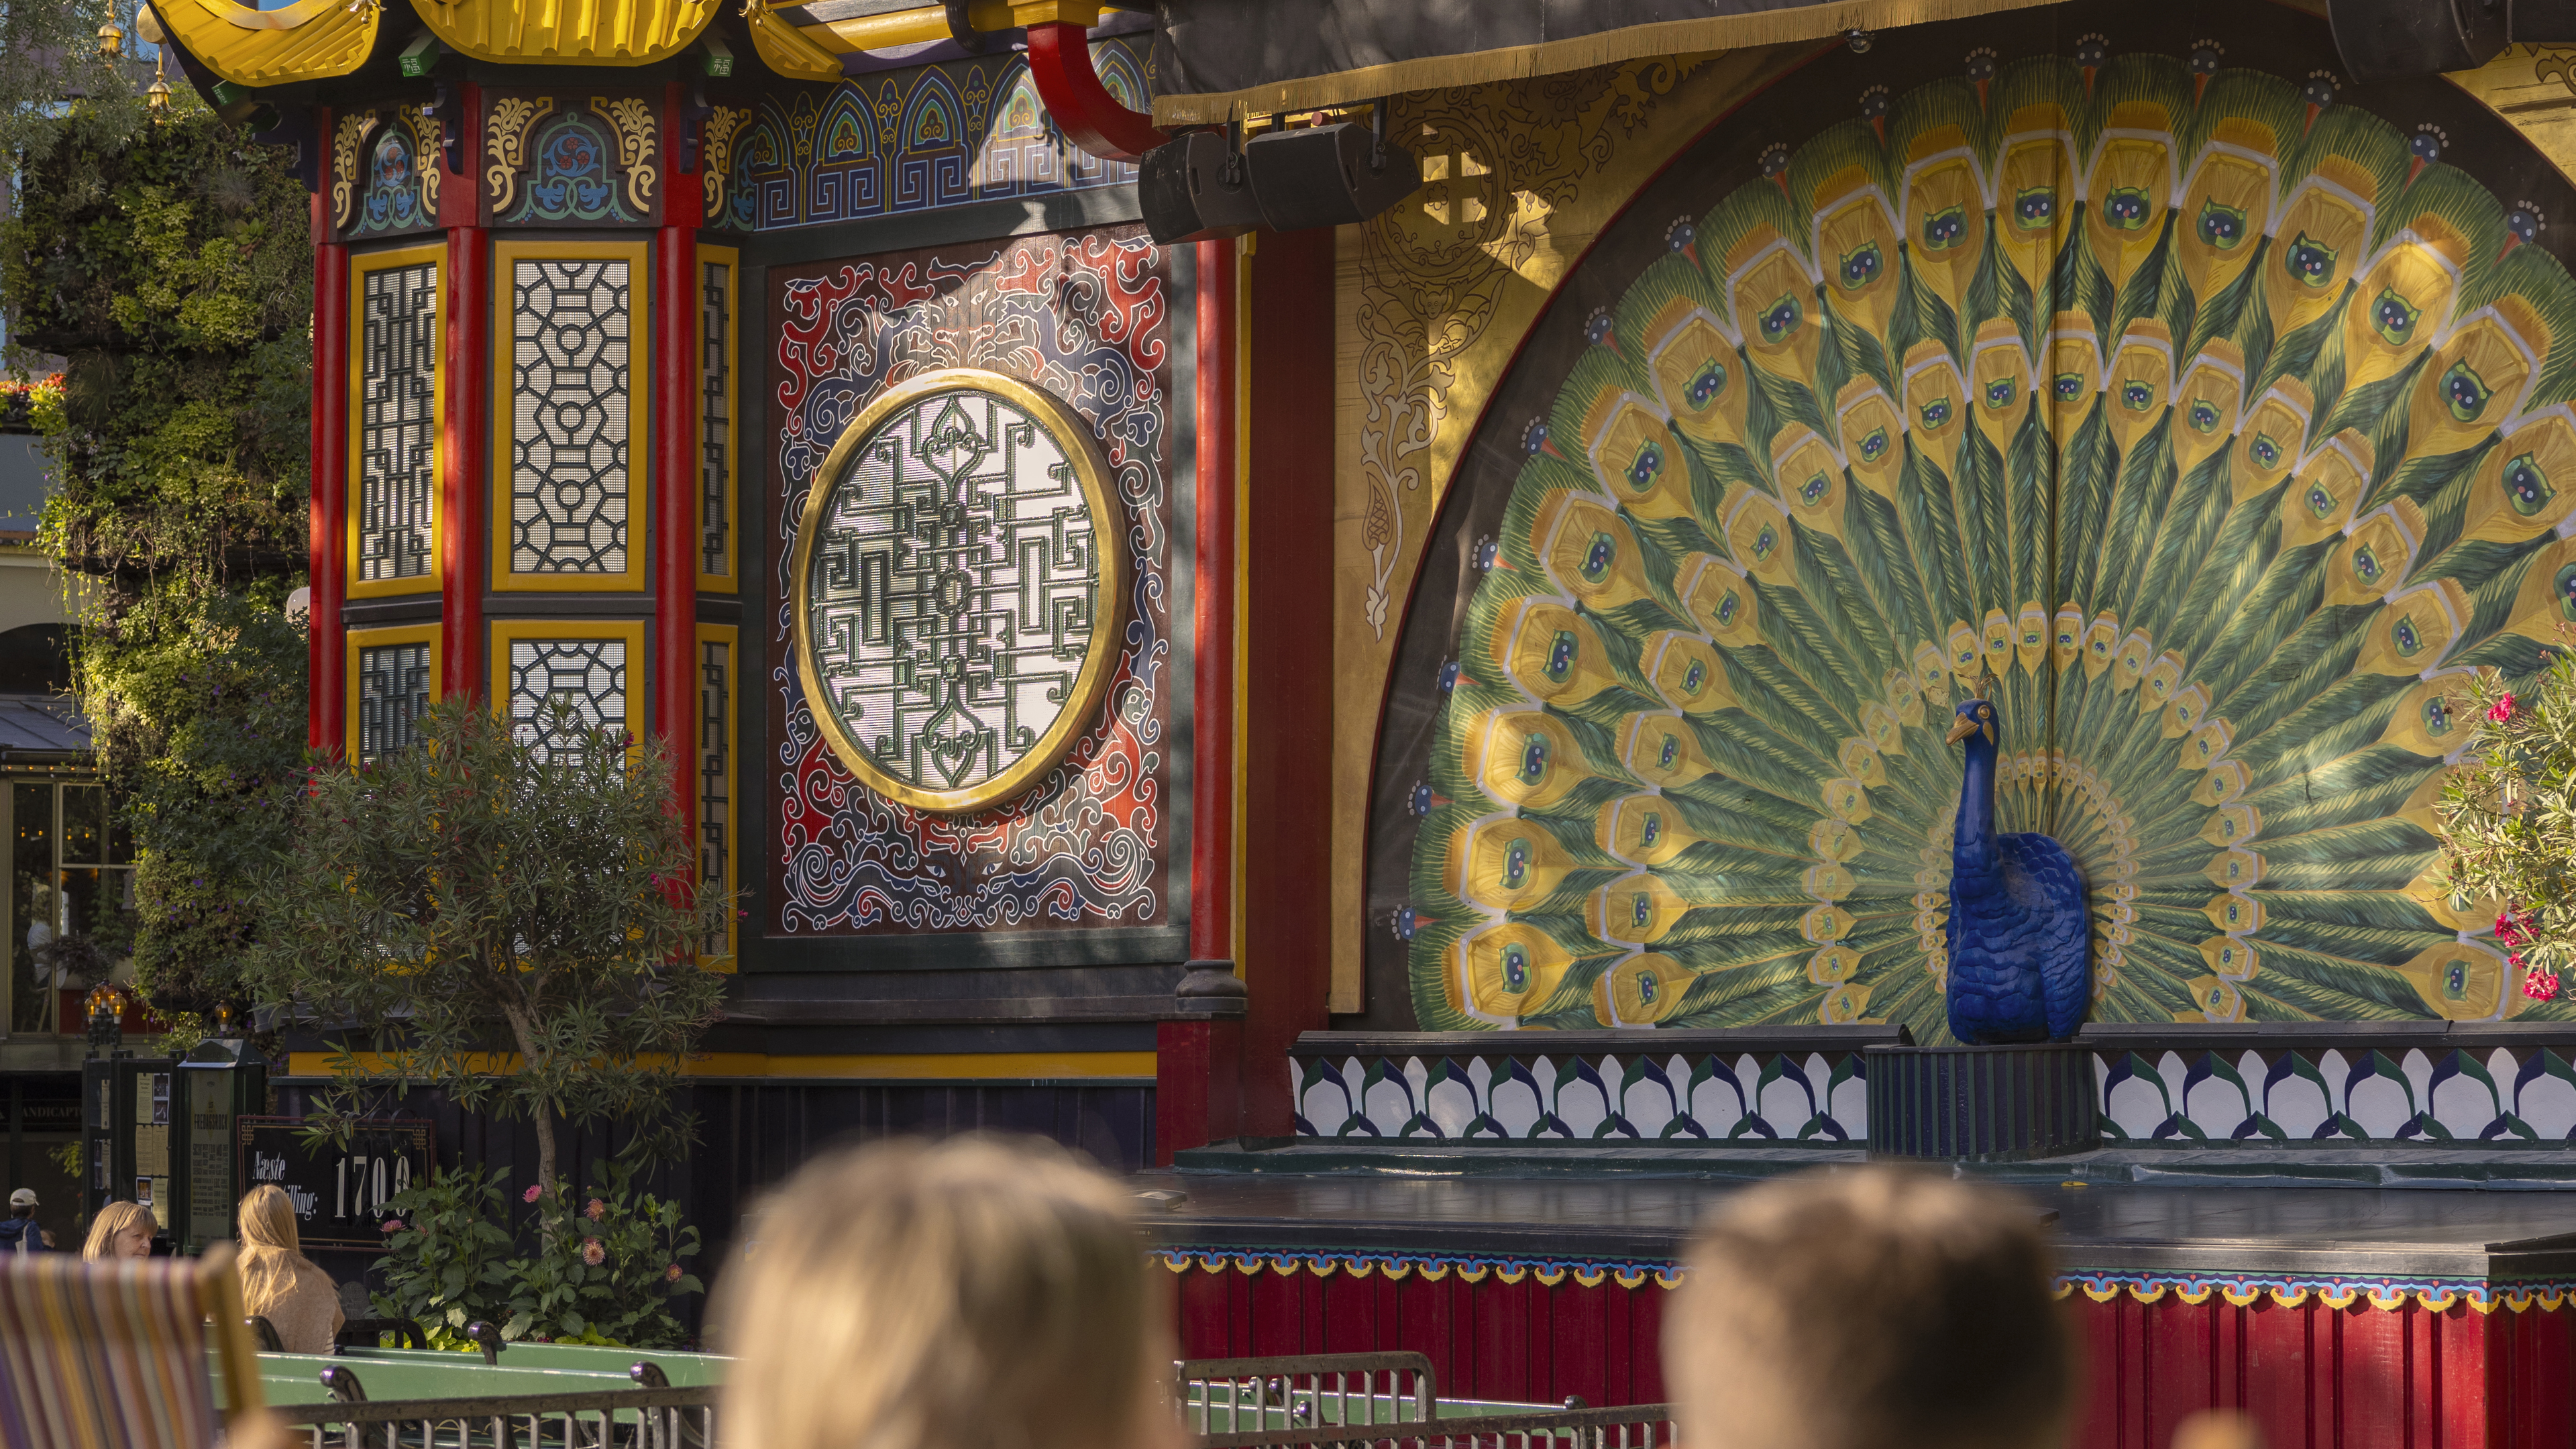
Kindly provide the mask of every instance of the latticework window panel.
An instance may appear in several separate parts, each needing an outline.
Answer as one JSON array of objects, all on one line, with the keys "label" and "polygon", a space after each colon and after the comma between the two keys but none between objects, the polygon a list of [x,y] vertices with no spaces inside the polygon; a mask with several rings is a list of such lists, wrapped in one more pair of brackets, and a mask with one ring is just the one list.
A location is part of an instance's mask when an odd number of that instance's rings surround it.
[{"label": "latticework window panel", "polygon": [[[509,643],[508,706],[516,738],[546,760],[580,753],[581,740],[567,732],[567,727],[590,726],[623,730],[626,726],[628,646],[623,639],[514,639]],[[571,705],[569,717],[554,707],[558,701]]]},{"label": "latticework window panel", "polygon": [[363,584],[427,577],[432,571],[437,429],[436,370],[440,346],[437,265],[428,263],[371,270],[364,275],[360,329],[359,509],[356,581]]},{"label": "latticework window panel", "polygon": [[734,444],[730,411],[730,266],[712,263],[703,266],[702,288],[701,457],[701,573],[716,576],[730,576],[729,498]]},{"label": "latticework window panel", "polygon": [[431,702],[432,654],[430,645],[424,642],[361,648],[358,652],[358,760],[363,765],[412,746],[417,740],[417,719]]},{"label": "latticework window panel", "polygon": [[519,259],[512,268],[512,381],[511,506],[509,571],[514,574],[624,575],[629,571],[631,267],[625,259]]},{"label": "latticework window panel", "polygon": [[[730,777],[731,646],[725,641],[700,639],[701,709],[698,743],[699,804],[698,813],[699,884],[702,891],[723,892],[728,884]],[[710,955],[727,954],[727,931],[721,924],[711,931],[703,951]]]}]

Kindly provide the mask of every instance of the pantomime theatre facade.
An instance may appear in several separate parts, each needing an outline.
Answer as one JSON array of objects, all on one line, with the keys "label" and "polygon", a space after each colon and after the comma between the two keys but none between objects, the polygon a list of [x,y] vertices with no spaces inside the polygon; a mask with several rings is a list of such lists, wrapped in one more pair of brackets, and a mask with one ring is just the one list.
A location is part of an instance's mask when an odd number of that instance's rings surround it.
[{"label": "pantomime theatre facade", "polygon": [[[844,1133],[1015,1126],[1160,1175],[1152,1228],[1194,1354],[1422,1348],[1457,1394],[1602,1403],[1661,1398],[1655,1336],[1683,1234],[1730,1182],[1875,1156],[1941,1161],[2017,1183],[2057,1218],[2065,1294],[2091,1335],[2087,1445],[2161,1444],[2186,1408],[2250,1405],[2280,1443],[2520,1444],[2565,1434],[2570,1312],[2554,1190],[2576,1182],[2576,1016],[2444,882],[2434,814],[2471,680],[2531,676],[2576,620],[2576,36],[2459,34],[2413,63],[2373,48],[2370,6],[2202,3],[1518,4],[1255,4],[650,0],[598,9],[503,0],[154,0],[190,81],[305,167],[316,247],[313,742],[360,760],[401,747],[421,702],[464,693],[540,729],[549,702],[671,742],[707,890],[737,892],[728,1010],[697,1073],[696,1214],[715,1230],[812,1147]],[[2019,1046],[1961,1044],[1951,974],[1985,969],[1950,917],[1962,818],[2063,847],[2076,1032]]]}]

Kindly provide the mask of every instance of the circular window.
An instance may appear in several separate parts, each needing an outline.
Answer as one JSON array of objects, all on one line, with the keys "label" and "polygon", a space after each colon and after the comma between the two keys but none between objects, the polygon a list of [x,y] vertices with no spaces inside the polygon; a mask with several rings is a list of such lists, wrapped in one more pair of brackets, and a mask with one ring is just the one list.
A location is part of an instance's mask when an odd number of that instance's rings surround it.
[{"label": "circular window", "polygon": [[795,641],[803,691],[837,757],[873,791],[919,808],[947,812],[974,810],[1013,797],[1054,765],[1093,718],[1116,661],[1127,600],[1125,526],[1084,422],[1056,398],[1015,379],[974,369],[931,372],[882,395],[849,425],[816,476],[791,559]]}]

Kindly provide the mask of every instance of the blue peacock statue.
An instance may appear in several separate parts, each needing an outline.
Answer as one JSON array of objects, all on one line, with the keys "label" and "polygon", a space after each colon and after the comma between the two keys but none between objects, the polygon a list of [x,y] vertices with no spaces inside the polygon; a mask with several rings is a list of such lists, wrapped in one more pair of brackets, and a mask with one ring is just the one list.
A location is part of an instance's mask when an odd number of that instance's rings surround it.
[{"label": "blue peacock statue", "polygon": [[[2442,138],[2340,100],[2332,83],[2234,68],[2207,54],[1984,59],[1767,155],[1760,173],[1671,224],[1662,247],[1591,321],[1477,551],[1422,785],[1403,932],[1417,1018],[1428,1029],[1901,1021],[1924,1043],[2065,1036],[2078,1021],[2185,1022],[2413,1017],[2565,1019],[2567,1002],[2532,1003],[2483,906],[2446,888],[2433,808],[2466,729],[2452,714],[2472,676],[2525,679],[2576,626],[2576,281],[2542,245],[2540,216],[2445,161]],[[1965,755],[1941,742],[1962,707],[1981,712]]]},{"label": "blue peacock statue", "polygon": [[1995,822],[1994,779],[1998,754],[1995,706],[1986,698],[1971,698],[1958,704],[1947,742],[1964,745],[1965,760],[1953,840],[1946,941],[1949,959],[1948,1020],[1955,1038],[1970,1045],[2068,1040],[2082,1023],[2092,994],[2084,878],[2074,858],[2052,837],[2034,832],[1998,834]]}]

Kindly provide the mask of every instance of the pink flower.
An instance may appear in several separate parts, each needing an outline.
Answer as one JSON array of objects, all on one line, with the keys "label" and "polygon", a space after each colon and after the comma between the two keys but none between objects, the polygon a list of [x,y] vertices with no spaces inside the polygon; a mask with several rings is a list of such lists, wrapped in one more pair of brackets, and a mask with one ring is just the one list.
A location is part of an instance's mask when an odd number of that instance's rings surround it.
[{"label": "pink flower", "polygon": [[596,1238],[586,1238],[580,1253],[585,1264],[595,1267],[601,1265],[606,1257],[604,1247]]},{"label": "pink flower", "polygon": [[2560,990],[2560,979],[2557,972],[2534,970],[2527,975],[2523,984],[2524,993],[2533,1000],[2543,1001],[2553,1000]]},{"label": "pink flower", "polygon": [[403,1231],[404,1225],[399,1219],[385,1221],[381,1227],[381,1233],[389,1235]]},{"label": "pink flower", "polygon": [[532,1184],[527,1189],[523,1195],[523,1202],[533,1204],[537,1202],[542,1194],[542,1185]]},{"label": "pink flower", "polygon": [[607,1206],[602,1199],[595,1197],[589,1200],[584,1210],[585,1216],[595,1222],[602,1220],[607,1213]]},{"label": "pink flower", "polygon": [[671,1263],[666,1269],[665,1277],[667,1281],[676,1283],[684,1275],[681,1266],[676,1263]]},{"label": "pink flower", "polygon": [[2494,929],[2495,936],[2500,943],[2510,945],[2519,943],[2523,936],[2523,923],[2512,911],[2508,910],[2496,918]]},{"label": "pink flower", "polygon": [[2499,723],[2508,722],[2513,716],[2515,709],[2514,695],[2507,691],[2487,713],[2487,718],[2491,721]]}]

